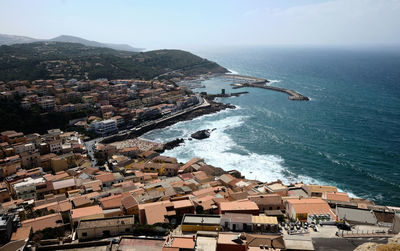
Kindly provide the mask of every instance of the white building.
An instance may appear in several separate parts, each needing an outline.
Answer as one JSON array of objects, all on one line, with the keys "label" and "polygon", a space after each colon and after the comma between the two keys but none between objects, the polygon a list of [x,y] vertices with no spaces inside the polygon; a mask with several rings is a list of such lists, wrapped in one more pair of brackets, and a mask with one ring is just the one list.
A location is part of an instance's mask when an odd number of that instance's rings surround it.
[{"label": "white building", "polygon": [[105,135],[110,135],[115,133],[118,132],[117,123],[117,121],[113,119],[107,119],[109,120],[97,121],[93,121],[90,125],[90,130],[94,130],[96,133],[104,136]]},{"label": "white building", "polygon": [[62,140],[60,139],[54,139],[56,140],[52,140],[48,142],[49,146],[50,152],[55,153],[60,152],[62,149]]},{"label": "white building", "polygon": [[37,184],[45,182],[44,178],[41,177],[39,178],[34,179],[30,177],[29,177],[18,183],[12,185],[13,191],[19,200],[20,199],[26,200],[29,199],[36,199],[36,186]]},{"label": "white building", "polygon": [[54,110],[55,104],[55,100],[53,99],[42,99],[44,100],[40,100],[38,103],[41,107],[42,109],[47,110]]}]

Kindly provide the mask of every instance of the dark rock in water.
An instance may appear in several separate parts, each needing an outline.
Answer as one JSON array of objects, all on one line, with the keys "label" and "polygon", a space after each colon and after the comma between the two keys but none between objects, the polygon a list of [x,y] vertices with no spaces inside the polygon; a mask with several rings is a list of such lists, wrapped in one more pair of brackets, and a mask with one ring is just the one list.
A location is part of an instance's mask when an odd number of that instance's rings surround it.
[{"label": "dark rock in water", "polygon": [[192,134],[191,135],[192,138],[202,140],[200,139],[204,139],[210,137],[211,131],[210,129],[205,129],[207,130],[201,130],[196,132]]},{"label": "dark rock in water", "polygon": [[164,144],[164,146],[163,150],[170,150],[178,146],[182,143],[184,143],[184,139],[180,138],[178,138],[176,139],[171,141]]}]

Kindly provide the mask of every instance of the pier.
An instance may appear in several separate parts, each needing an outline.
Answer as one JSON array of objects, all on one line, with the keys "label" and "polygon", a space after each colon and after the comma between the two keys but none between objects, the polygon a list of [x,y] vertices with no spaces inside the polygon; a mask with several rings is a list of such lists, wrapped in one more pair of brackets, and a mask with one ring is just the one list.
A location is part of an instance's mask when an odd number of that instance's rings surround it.
[{"label": "pier", "polygon": [[295,91],[289,89],[271,86],[266,85],[269,81],[266,79],[258,78],[249,76],[226,74],[226,76],[231,78],[249,81],[251,82],[243,83],[239,83],[231,84],[233,87],[233,89],[243,88],[248,87],[259,88],[271,90],[285,93],[289,95],[289,100],[300,101],[307,101],[311,100],[308,97],[301,94]]}]

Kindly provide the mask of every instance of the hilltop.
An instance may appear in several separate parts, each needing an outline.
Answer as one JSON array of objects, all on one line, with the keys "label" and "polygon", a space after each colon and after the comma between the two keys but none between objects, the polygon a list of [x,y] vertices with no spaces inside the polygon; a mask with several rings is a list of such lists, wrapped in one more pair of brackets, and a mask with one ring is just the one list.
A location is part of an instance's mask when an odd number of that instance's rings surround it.
[{"label": "hilltop", "polygon": [[4,34],[0,34],[0,45],[10,45],[24,43],[44,42],[53,41],[58,42],[79,43],[84,45],[91,46],[109,48],[117,50],[133,51],[136,52],[143,50],[140,48],[136,48],[126,44],[121,44],[103,43],[89,40],[74,36],[68,35],[63,35],[50,39],[39,39],[23,36],[12,35]]},{"label": "hilltop", "polygon": [[6,45],[0,46],[0,81],[23,80],[49,79],[64,78],[89,79],[106,78],[110,79],[133,78],[150,79],[169,72],[178,72],[188,76],[207,73],[225,73],[227,70],[215,63],[207,60],[185,51],[179,50],[160,50],[144,52],[137,52],[123,51],[85,45],[77,43],[53,42],[36,42],[34,43],[16,44],[8,46]]}]

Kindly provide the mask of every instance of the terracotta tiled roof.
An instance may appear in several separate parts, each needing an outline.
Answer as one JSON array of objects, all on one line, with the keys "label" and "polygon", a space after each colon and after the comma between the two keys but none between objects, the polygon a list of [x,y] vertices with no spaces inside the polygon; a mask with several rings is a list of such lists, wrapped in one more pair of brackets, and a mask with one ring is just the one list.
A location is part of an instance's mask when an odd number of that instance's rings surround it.
[{"label": "terracotta tiled roof", "polygon": [[45,229],[46,228],[53,228],[58,226],[63,225],[63,223],[62,218],[60,213],[55,213],[57,214],[51,214],[44,216],[36,218],[23,221],[22,222],[22,226],[31,226],[34,232]]},{"label": "terracotta tiled roof", "polygon": [[101,207],[97,205],[94,206],[87,207],[76,209],[71,210],[71,218],[73,219],[77,219],[83,217],[100,214],[104,213]]},{"label": "terracotta tiled roof", "polygon": [[103,182],[104,183],[111,182],[115,180],[115,178],[113,174],[111,173],[108,173],[104,174],[96,175],[95,178]]},{"label": "terracotta tiled roof", "polygon": [[122,206],[126,209],[128,209],[138,205],[137,201],[136,200],[133,196],[129,195],[131,196],[128,196],[124,197],[121,201]]},{"label": "terracotta tiled roof", "polygon": [[54,181],[53,184],[54,191],[55,190],[65,188],[72,187],[76,185],[75,181],[76,180],[72,178],[70,179],[62,180],[58,181]]},{"label": "terracotta tiled roof", "polygon": [[330,214],[333,219],[335,218],[335,215],[331,209],[328,203],[323,200],[320,198],[295,198],[291,199],[287,199],[287,203],[291,205],[297,214],[305,214],[303,213],[310,214]]},{"label": "terracotta tiled roof", "polygon": [[241,201],[222,202],[220,204],[220,210],[223,211],[234,211],[253,210],[259,210],[259,208],[256,203],[253,202],[249,200],[239,200]]},{"label": "terracotta tiled roof", "polygon": [[347,193],[337,192],[326,192],[328,193],[324,193],[322,198],[327,200],[340,201],[346,202],[350,202],[350,199]]},{"label": "terracotta tiled roof", "polygon": [[92,201],[84,195],[82,196],[76,196],[72,198],[71,199],[71,200],[73,203],[75,207],[79,207],[84,205],[88,205],[92,204]]},{"label": "terracotta tiled roof", "polygon": [[166,208],[162,205],[153,205],[145,208],[145,212],[147,224],[152,225],[156,223],[161,223],[165,222],[165,215],[167,215],[167,213]]},{"label": "terracotta tiled roof", "polygon": [[187,200],[177,200],[172,202],[174,206],[174,208],[178,209],[179,208],[183,208],[192,207],[194,206],[192,202],[193,201]]},{"label": "terracotta tiled roof", "polygon": [[120,208],[122,204],[121,205],[122,195],[120,194],[116,195],[115,195],[103,198],[99,200],[101,204],[103,209]]},{"label": "terracotta tiled roof", "polygon": [[194,164],[200,161],[202,161],[202,159],[198,158],[194,158],[192,159],[185,164],[180,168],[180,170],[184,170]]},{"label": "terracotta tiled roof", "polygon": [[25,226],[23,226],[18,228],[16,232],[12,234],[11,241],[22,240],[28,239],[30,236],[31,230],[32,232],[32,227],[29,225]]}]

